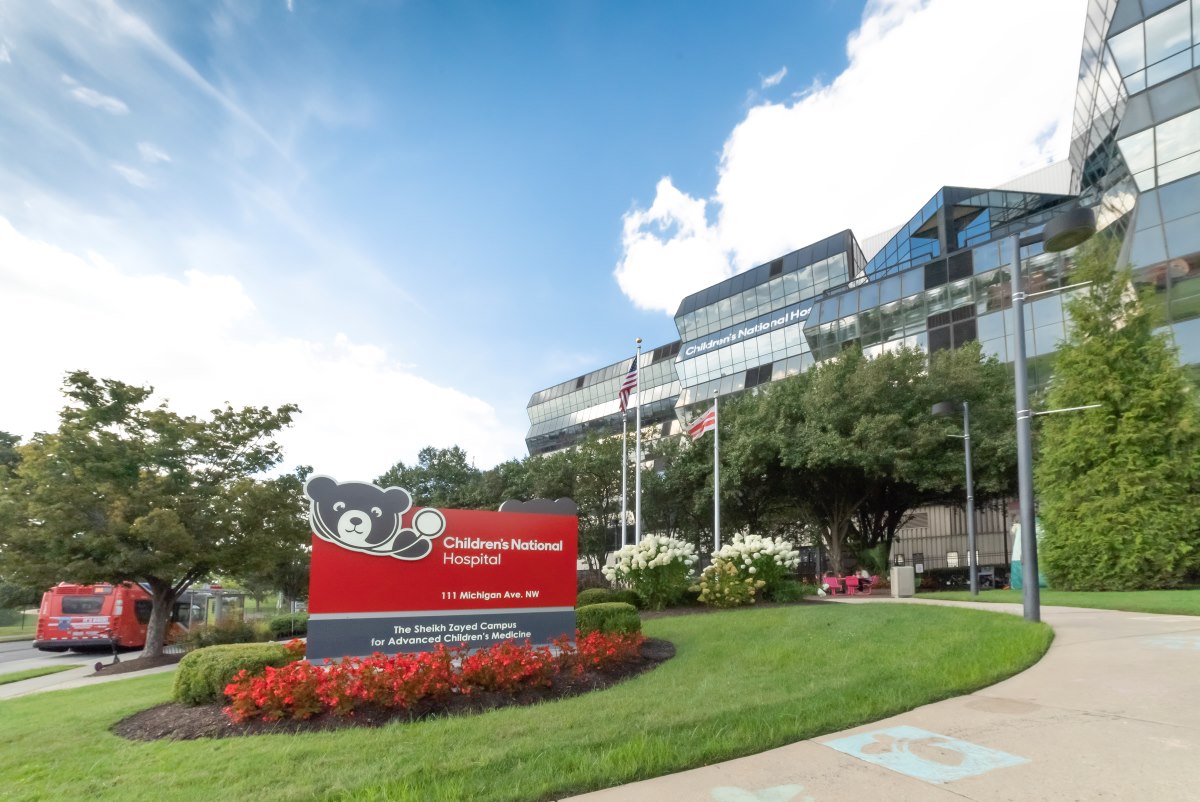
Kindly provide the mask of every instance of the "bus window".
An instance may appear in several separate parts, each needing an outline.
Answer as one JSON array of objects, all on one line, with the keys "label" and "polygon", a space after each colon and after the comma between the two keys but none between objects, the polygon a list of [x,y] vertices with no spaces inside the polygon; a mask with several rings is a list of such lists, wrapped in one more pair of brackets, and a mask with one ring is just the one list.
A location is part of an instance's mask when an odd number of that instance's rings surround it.
[{"label": "bus window", "polygon": [[148,600],[136,600],[134,603],[134,611],[138,623],[144,625],[149,623],[151,615],[153,603]]},{"label": "bus window", "polygon": [[62,596],[62,615],[95,615],[101,612],[104,602],[104,596]]}]

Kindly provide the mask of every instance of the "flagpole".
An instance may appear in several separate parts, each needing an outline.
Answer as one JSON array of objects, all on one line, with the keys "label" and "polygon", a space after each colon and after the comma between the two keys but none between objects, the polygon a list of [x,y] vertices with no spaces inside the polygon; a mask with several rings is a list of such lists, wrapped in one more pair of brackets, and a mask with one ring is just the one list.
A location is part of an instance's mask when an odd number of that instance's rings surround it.
[{"label": "flagpole", "polygon": [[635,446],[635,543],[640,543],[642,535],[641,500],[641,473],[642,463],[641,440],[641,382],[640,359],[642,339],[640,337],[635,340],[637,345],[635,363],[637,370],[637,383],[636,387],[637,399]]},{"label": "flagpole", "polygon": [[627,544],[627,412],[622,409],[622,454],[621,477],[621,544],[623,548]]},{"label": "flagpole", "polygon": [[713,557],[715,558],[721,546],[720,525],[720,505],[719,454],[719,415],[718,411],[719,403],[718,391],[714,391],[714,405],[713,409],[714,421],[714,546]]}]

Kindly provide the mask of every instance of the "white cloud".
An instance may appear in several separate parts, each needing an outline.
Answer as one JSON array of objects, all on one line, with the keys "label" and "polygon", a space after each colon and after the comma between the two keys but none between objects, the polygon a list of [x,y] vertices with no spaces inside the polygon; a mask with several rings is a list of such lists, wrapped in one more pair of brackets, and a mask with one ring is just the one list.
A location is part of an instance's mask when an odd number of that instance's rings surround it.
[{"label": "white cloud", "polygon": [[120,99],[106,95],[94,89],[84,86],[70,76],[63,74],[62,81],[70,87],[70,95],[79,102],[90,107],[99,109],[114,115],[123,115],[129,112],[128,106]]},{"label": "white cloud", "polygon": [[0,63],[11,63],[12,60],[10,52],[6,42],[0,41]]},{"label": "white cloud", "polygon": [[644,308],[658,309],[673,314],[680,298],[726,277],[728,269],[725,253],[716,240],[715,230],[706,219],[707,204],[704,200],[691,198],[674,187],[670,178],[662,178],[656,189],[656,200],[649,210],[633,210],[625,215],[622,240],[625,256],[615,274],[622,291]]},{"label": "white cloud", "polygon": [[24,435],[55,428],[62,378],[69,370],[86,369],[96,376],[156,386],[157,395],[181,413],[201,414],[228,401],[236,406],[298,403],[303,411],[294,427],[283,435],[286,465],[311,464],[319,471],[346,478],[373,478],[401,458],[410,463],[421,446],[460,444],[484,466],[515,456],[524,433],[503,428],[490,404],[455,389],[437,385],[412,373],[383,348],[340,335],[324,341],[278,332],[261,320],[256,304],[236,278],[193,270],[178,277],[127,274],[97,254],[78,255],[24,235],[0,216],[0,297],[5,298],[6,313],[0,317],[0,340],[10,344],[5,353],[5,372],[21,389],[6,394],[0,429]]},{"label": "white cloud", "polygon": [[762,79],[761,86],[762,89],[767,89],[779,85],[786,76],[788,71],[786,65],[780,69],[780,70],[773,74]]},{"label": "white cloud", "polygon": [[[941,185],[994,186],[1066,155],[1086,0],[1011,0],[1002,4],[951,0],[871,0],[860,27],[847,40],[848,67],[833,80],[788,101],[753,106],[724,142],[715,192],[708,200],[695,199],[663,178],[650,210],[635,209],[624,216],[624,255],[614,272],[622,289],[639,307],[674,312],[684,294],[849,227],[861,239],[908,219]],[[695,225],[664,229],[670,210],[699,208],[703,212]]]},{"label": "white cloud", "polygon": [[152,164],[163,162],[171,162],[171,157],[164,150],[153,144],[148,142],[139,142],[137,147],[142,160],[147,163]]},{"label": "white cloud", "polygon": [[294,0],[286,0],[286,7],[289,12],[294,12]]},{"label": "white cloud", "polygon": [[139,170],[130,166],[114,162],[111,166],[119,175],[132,185],[139,188],[149,188],[152,184],[151,180],[146,174]]}]

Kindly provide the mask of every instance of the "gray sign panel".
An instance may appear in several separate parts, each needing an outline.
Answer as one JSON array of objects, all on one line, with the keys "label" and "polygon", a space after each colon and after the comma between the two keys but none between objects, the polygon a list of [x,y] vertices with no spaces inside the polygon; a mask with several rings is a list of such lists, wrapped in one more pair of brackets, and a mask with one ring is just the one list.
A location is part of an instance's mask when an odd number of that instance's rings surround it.
[{"label": "gray sign panel", "polygon": [[308,621],[309,650],[306,656],[309,660],[338,659],[344,656],[366,656],[376,652],[388,654],[431,651],[439,644],[450,646],[466,643],[472,650],[511,640],[521,643],[527,640],[534,644],[545,644],[564,634],[574,639],[575,617],[574,608],[553,608],[533,611],[527,610],[498,611],[494,610],[455,611],[451,613],[418,613],[372,614],[368,617],[326,614]]}]

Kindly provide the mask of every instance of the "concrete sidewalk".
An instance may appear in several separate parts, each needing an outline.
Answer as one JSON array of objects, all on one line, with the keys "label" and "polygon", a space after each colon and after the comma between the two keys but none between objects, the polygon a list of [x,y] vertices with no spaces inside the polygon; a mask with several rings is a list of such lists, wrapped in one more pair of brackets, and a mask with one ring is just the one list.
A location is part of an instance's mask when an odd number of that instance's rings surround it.
[{"label": "concrete sidewalk", "polygon": [[[1044,606],[1043,617],[1057,635],[1046,657],[1027,671],[974,694],[927,705],[889,719],[723,763],[571,798],[579,802],[830,802],[882,799],[897,802],[904,800],[1154,800],[1158,802],[1200,800],[1200,618]],[[993,611],[1021,614],[1020,605],[961,604]],[[830,603],[909,603],[875,597]],[[959,604],[913,600],[920,604]]]},{"label": "concrete sidewalk", "polygon": [[[0,700],[9,699],[48,691],[79,687],[84,687],[175,670],[176,665],[169,665],[133,672],[108,676],[95,676],[95,659],[86,664],[52,674],[0,685]],[[132,654],[122,659],[134,659],[138,654]],[[107,664],[112,661],[110,657],[101,661]]]}]

